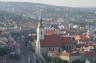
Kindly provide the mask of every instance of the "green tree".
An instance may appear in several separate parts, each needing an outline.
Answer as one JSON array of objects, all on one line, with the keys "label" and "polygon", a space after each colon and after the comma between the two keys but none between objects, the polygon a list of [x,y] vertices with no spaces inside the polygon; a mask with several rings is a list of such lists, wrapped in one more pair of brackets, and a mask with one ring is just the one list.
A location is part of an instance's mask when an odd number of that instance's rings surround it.
[{"label": "green tree", "polygon": [[8,48],[1,48],[0,46],[0,54],[1,56],[4,55],[8,54],[9,50]]},{"label": "green tree", "polygon": [[53,63],[68,63],[68,61],[60,59],[61,58],[54,58],[53,61]]},{"label": "green tree", "polygon": [[71,63],[83,63],[85,62],[78,60],[76,60]]}]

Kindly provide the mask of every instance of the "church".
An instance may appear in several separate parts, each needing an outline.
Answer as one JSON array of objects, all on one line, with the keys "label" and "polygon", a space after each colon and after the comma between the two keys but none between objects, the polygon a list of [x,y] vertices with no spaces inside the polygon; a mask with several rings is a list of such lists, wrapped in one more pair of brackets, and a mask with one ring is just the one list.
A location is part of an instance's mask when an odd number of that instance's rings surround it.
[{"label": "church", "polygon": [[60,53],[60,52],[65,51],[63,50],[69,51],[75,48],[76,48],[76,41],[73,37],[67,36],[63,36],[58,34],[54,34],[46,35],[45,33],[46,29],[45,31],[42,21],[42,20],[41,18],[39,24],[38,22],[37,31],[37,39],[35,43],[36,43],[35,52],[35,53],[40,54],[48,54],[49,51],[56,51]]}]

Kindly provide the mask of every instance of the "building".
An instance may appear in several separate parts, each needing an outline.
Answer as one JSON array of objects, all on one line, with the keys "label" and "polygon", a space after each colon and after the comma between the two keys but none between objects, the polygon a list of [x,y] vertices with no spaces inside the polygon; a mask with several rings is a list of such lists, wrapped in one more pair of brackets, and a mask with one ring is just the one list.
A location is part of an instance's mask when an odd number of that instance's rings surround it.
[{"label": "building", "polygon": [[[35,50],[38,55],[40,53],[47,54],[49,50],[50,51],[58,51],[59,53],[65,50],[71,50],[75,48],[76,48],[76,42],[74,38],[69,36],[65,36],[57,34],[54,32],[55,33],[51,32],[54,34],[49,33],[51,34],[45,34],[45,32],[44,27],[42,23],[42,19],[41,19],[38,25],[37,30],[37,39],[35,43],[36,43],[36,50]],[[55,30],[54,29],[54,31],[55,31]],[[47,30],[47,32],[48,32],[48,31]],[[41,51],[42,51],[43,52],[41,52]]]},{"label": "building", "polygon": [[[36,43],[36,47],[35,50],[36,54],[41,55],[41,54],[46,55],[53,57],[58,57],[64,60],[70,61],[68,62],[71,63],[76,60],[82,60],[80,61],[88,59],[89,61],[91,56],[92,59],[94,56],[90,54],[92,54],[92,53],[91,49],[92,51],[96,46],[96,45],[91,45],[89,39],[90,37],[85,34],[81,35],[77,35],[71,36],[70,34],[68,35],[58,34],[57,32],[59,31],[55,32],[57,31],[53,29],[54,30],[50,29],[52,30],[46,30],[48,31],[45,30],[42,22],[42,19],[41,19],[38,25],[37,30],[37,39],[35,43]],[[81,50],[85,51],[89,51],[87,52],[82,53]],[[89,54],[87,54],[90,52],[91,50],[91,53]],[[77,50],[74,49],[79,49]],[[91,55],[89,56],[87,55]],[[96,53],[95,54],[96,56]]]},{"label": "building", "polygon": [[78,52],[69,52],[63,51],[60,55],[59,57],[63,60],[66,60],[70,63],[74,62],[72,61],[81,60],[81,61],[85,58],[83,57],[84,55]]}]

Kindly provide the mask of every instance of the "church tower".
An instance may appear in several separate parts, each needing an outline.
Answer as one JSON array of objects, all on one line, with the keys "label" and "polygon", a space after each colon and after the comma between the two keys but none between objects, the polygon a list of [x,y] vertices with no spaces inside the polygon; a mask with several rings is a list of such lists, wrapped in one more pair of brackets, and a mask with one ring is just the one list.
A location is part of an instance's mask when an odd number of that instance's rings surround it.
[{"label": "church tower", "polygon": [[36,48],[35,52],[36,54],[41,55],[41,51],[39,50],[41,50],[40,45],[40,40],[44,40],[44,27],[42,22],[42,18],[41,18],[38,24],[37,31],[37,37],[36,44]]},{"label": "church tower", "polygon": [[37,33],[37,40],[44,40],[44,27],[42,22],[42,18],[41,17],[39,24],[38,22]]}]

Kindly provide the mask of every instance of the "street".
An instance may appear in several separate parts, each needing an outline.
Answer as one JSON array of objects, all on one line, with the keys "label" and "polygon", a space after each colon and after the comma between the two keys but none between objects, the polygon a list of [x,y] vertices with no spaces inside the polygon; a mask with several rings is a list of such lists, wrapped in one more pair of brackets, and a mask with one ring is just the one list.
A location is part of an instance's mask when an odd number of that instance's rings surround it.
[{"label": "street", "polygon": [[26,46],[25,41],[22,39],[17,42],[20,43],[21,54],[20,55],[20,59],[12,59],[5,57],[0,58],[0,63],[43,63],[43,61],[38,57],[37,57],[35,53],[32,53],[31,49],[27,47]]}]

